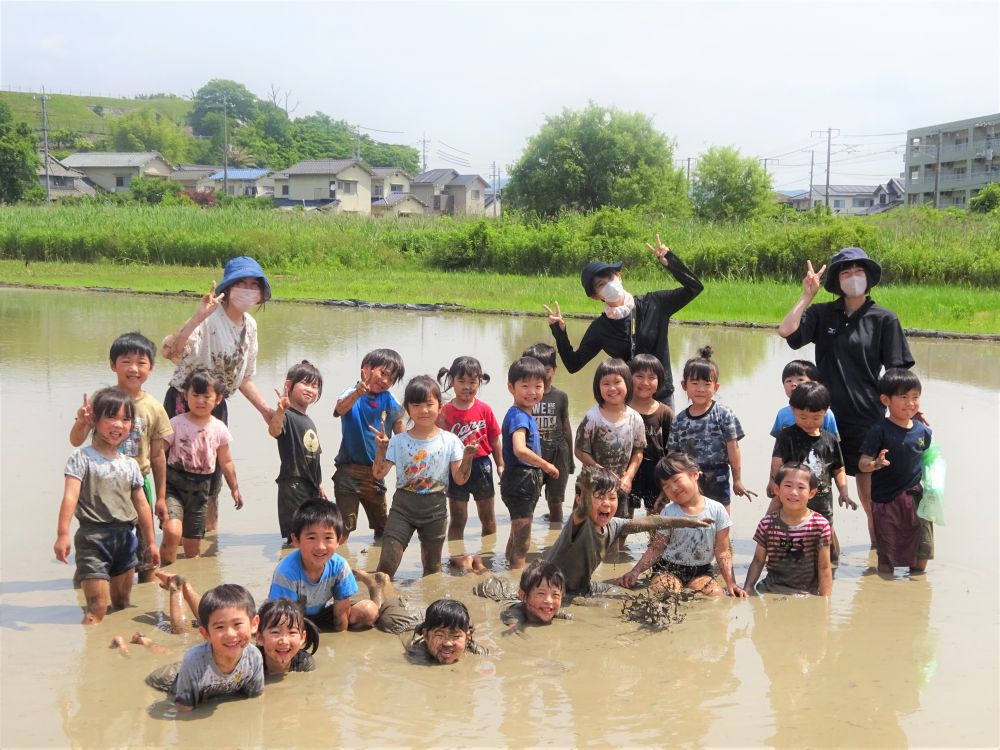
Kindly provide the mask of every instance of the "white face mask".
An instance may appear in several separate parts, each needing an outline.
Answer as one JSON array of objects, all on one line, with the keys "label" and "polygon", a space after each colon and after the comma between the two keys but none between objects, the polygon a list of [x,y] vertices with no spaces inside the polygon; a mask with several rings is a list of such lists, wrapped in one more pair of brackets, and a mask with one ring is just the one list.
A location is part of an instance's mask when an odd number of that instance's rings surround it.
[{"label": "white face mask", "polygon": [[863,275],[855,275],[841,280],[840,285],[841,289],[846,296],[850,297],[854,297],[862,295],[866,292],[867,286],[867,278]]},{"label": "white face mask", "polygon": [[259,289],[254,289],[238,287],[234,287],[229,290],[229,303],[237,310],[244,313],[259,303],[261,298],[261,294]]},{"label": "white face mask", "polygon": [[614,278],[604,285],[598,295],[601,299],[610,304],[621,301],[625,297],[625,292],[620,278]]}]

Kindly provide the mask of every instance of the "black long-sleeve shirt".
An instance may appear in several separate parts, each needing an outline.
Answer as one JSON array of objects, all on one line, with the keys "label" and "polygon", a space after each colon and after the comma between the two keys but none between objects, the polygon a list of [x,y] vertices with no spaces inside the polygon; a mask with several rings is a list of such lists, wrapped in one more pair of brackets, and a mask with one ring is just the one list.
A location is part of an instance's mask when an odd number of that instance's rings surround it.
[{"label": "black long-sleeve shirt", "polygon": [[629,361],[635,354],[645,353],[655,356],[663,365],[666,377],[654,397],[661,401],[670,397],[674,391],[669,355],[668,330],[670,317],[696,297],[705,287],[674,253],[667,254],[666,268],[682,286],[678,288],[651,292],[635,297],[635,312],[624,319],[612,319],[603,314],[590,324],[581,341],[579,348],[574,350],[566,331],[554,323],[551,328],[560,357],[568,372],[574,373],[580,370],[602,350],[609,356]]}]

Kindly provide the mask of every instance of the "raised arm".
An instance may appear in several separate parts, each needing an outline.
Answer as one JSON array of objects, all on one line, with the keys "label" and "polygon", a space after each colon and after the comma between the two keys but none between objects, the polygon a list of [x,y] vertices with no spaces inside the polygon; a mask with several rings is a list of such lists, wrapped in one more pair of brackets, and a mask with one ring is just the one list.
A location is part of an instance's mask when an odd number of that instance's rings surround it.
[{"label": "raised arm", "polygon": [[814,270],[810,259],[807,263],[807,272],[803,280],[803,289],[801,295],[778,326],[778,333],[783,338],[787,338],[798,330],[804,312],[813,301],[821,286],[821,278],[826,269],[825,263],[817,273]]},{"label": "raised arm", "polygon": [[354,389],[349,393],[338,400],[335,405],[334,414],[335,417],[340,417],[349,412],[358,399],[367,392],[369,386],[368,377],[368,373],[363,369]]},{"label": "raised arm", "polygon": [[700,281],[672,251],[662,241],[657,233],[656,238],[656,246],[646,242],[646,247],[656,256],[659,262],[681,285],[682,290],[669,290],[673,293],[668,313],[672,314],[686,305],[704,290],[704,286]]},{"label": "raised arm", "polygon": [[288,395],[287,382],[283,393],[275,389],[275,393],[278,397],[277,407],[273,412],[272,416],[268,424],[268,432],[271,437],[277,438],[284,432],[284,417],[287,409],[290,405]]},{"label": "raised arm", "polygon": [[622,526],[618,536],[623,536],[639,532],[653,531],[670,528],[703,528],[711,526],[715,523],[711,519],[683,517],[645,516],[639,519],[629,519]]},{"label": "raised arm", "polygon": [[380,481],[386,477],[393,463],[387,459],[386,455],[389,439],[384,430],[385,424],[383,420],[378,431],[373,426],[369,425],[368,429],[374,433],[376,445],[376,455],[374,459],[372,470],[374,479]]},{"label": "raised arm", "polygon": [[84,392],[82,405],[77,411],[76,416],[72,427],[69,434],[69,441],[73,447],[78,447],[83,444],[90,433],[93,426],[93,417],[91,408],[88,399],[88,395]]},{"label": "raised arm", "polygon": [[210,291],[202,297],[194,314],[176,331],[165,338],[162,344],[161,351],[164,357],[176,363],[181,360],[188,340],[196,328],[215,311],[224,298],[224,294],[215,295],[216,284],[214,279]]}]

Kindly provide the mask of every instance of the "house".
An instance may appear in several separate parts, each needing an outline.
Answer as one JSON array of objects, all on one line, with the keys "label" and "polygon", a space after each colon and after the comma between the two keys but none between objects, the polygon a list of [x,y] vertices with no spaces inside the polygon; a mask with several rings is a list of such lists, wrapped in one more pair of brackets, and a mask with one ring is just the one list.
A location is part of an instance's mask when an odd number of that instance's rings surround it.
[{"label": "house", "polygon": [[896,206],[902,205],[905,200],[905,189],[900,179],[895,177],[889,179],[885,185],[879,185],[874,192],[874,204],[868,213],[879,213]]},{"label": "house", "polygon": [[233,196],[253,197],[274,195],[275,182],[273,176],[273,171],[265,168],[228,168],[230,169],[217,171],[205,178],[215,192],[223,192],[228,182],[228,195]]},{"label": "house", "polygon": [[373,202],[392,193],[409,193],[412,177],[406,172],[395,167],[373,167],[372,188],[371,196]]},{"label": "house", "polygon": [[222,166],[187,164],[181,164],[171,173],[169,179],[180,183],[183,190],[191,192],[210,191],[215,187],[208,179],[212,174],[221,170]]},{"label": "house", "polygon": [[427,205],[432,213],[451,215],[484,215],[485,191],[491,185],[479,175],[461,175],[453,169],[436,169],[424,172],[414,177],[410,186],[410,192]]},{"label": "house", "polygon": [[484,194],[484,215],[492,218],[499,217],[502,213],[502,196],[500,191],[487,189]]},{"label": "house", "polygon": [[175,169],[160,153],[155,152],[80,152],[72,154],[62,159],[62,163],[66,166],[84,173],[90,182],[110,192],[128,192],[132,180],[138,176],[168,178]]},{"label": "house", "polygon": [[779,190],[775,191],[774,196],[778,203],[788,206],[798,211],[806,211],[811,208],[810,195],[810,190],[799,189],[797,190]]},{"label": "house", "polygon": [[319,205],[337,203],[340,211],[367,214],[371,212],[372,169],[361,160],[351,159],[303,160],[285,170],[273,175],[274,193],[277,204]]},{"label": "house", "polygon": [[[96,191],[93,186],[86,182],[86,177],[82,172],[67,167],[59,160],[48,154],[48,179],[49,195],[52,200],[68,197],[91,196],[95,195]],[[43,191],[46,187],[46,170],[44,165],[45,154],[40,154],[42,162],[36,169],[36,174]]]},{"label": "house", "polygon": [[907,205],[929,204],[939,208],[954,206],[963,207],[987,184],[1000,181],[1000,113],[913,129],[907,132],[905,159],[905,192]]},{"label": "house", "polygon": [[427,205],[410,193],[391,192],[383,198],[372,199],[371,213],[376,216],[390,215],[404,217],[425,215],[428,211]]}]

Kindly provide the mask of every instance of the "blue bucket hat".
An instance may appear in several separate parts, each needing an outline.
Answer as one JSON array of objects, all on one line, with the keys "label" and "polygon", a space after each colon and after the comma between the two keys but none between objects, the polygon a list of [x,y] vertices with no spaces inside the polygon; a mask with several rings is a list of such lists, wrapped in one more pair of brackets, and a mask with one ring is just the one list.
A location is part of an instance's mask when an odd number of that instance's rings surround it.
[{"label": "blue bucket hat", "polygon": [[824,284],[825,289],[834,294],[840,294],[839,279],[840,272],[847,265],[858,265],[864,269],[868,278],[868,291],[878,284],[881,278],[882,269],[875,261],[871,260],[865,251],[858,247],[848,247],[840,250],[833,256],[829,264]]},{"label": "blue bucket hat", "polygon": [[271,298],[271,288],[262,268],[256,260],[247,256],[239,256],[231,259],[225,264],[223,280],[216,285],[216,294],[221,294],[231,287],[237,281],[247,278],[256,278],[262,280],[263,288],[261,302],[268,302]]},{"label": "blue bucket hat", "polygon": [[619,273],[624,261],[619,261],[611,264],[604,262],[594,261],[587,264],[582,271],[581,276],[581,283],[588,297],[594,295],[594,281],[596,277],[610,271]]}]

